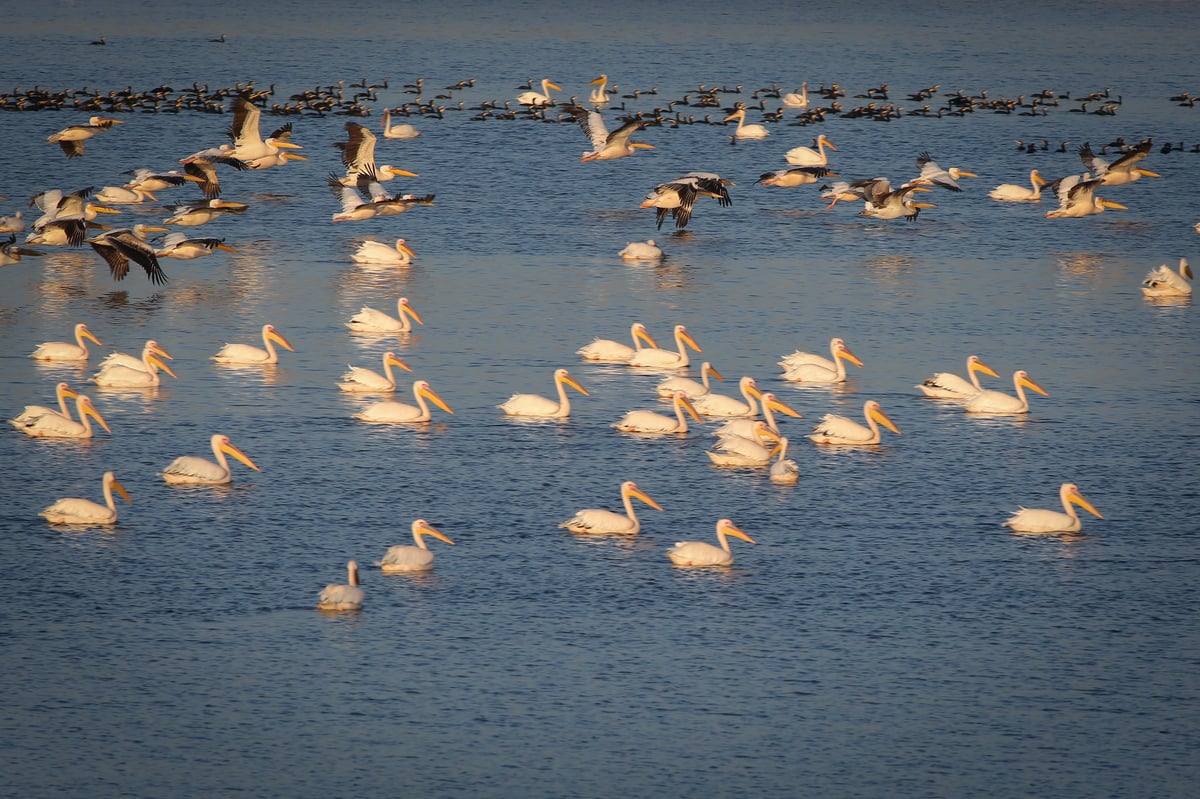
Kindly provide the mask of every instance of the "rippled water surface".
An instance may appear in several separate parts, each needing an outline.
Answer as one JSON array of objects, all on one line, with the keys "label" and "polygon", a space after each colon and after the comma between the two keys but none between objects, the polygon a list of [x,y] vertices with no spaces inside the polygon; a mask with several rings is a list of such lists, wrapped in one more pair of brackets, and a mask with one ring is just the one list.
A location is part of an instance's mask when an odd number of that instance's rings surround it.
[{"label": "rippled water surface", "polygon": [[[1194,303],[1147,302],[1138,287],[1149,268],[1197,255],[1198,111],[1166,100],[1200,84],[1193,53],[1200,12],[1190,3],[1054,3],[1025,14],[982,3],[777,8],[770,3],[540,9],[535,4],[466,6],[448,18],[440,4],[392,4],[334,15],[317,3],[282,21],[219,1],[206,19],[171,11],[135,17],[120,4],[75,2],[10,24],[0,86],[109,89],[274,84],[277,100],[309,88],[389,79],[364,122],[378,131],[380,110],[415,99],[403,87],[423,77],[425,101],[461,79],[441,118],[413,117],[420,139],[378,142],[377,159],[420,173],[392,183],[437,201],[396,218],[332,224],[337,204],[325,185],[347,117],[290,117],[307,161],[259,172],[222,172],[224,197],[251,207],[191,232],[222,237],[238,251],[189,262],[163,259],[170,283],[157,289],[139,271],[117,284],[93,250],[56,248],[0,271],[0,410],[51,402],[56,381],[85,387],[114,432],[80,443],[0,435],[1,664],[8,688],[0,719],[0,778],[11,795],[44,796],[1191,796],[1197,777],[1196,367],[1200,348]],[[755,104],[758,87],[842,84],[846,109],[884,81],[894,103],[925,87],[1009,97],[1042,91],[1120,95],[1119,113],[990,114],[877,122],[830,115],[820,127],[771,123],[769,139],[731,144],[726,126],[670,124],[639,134],[656,148],[612,163],[579,163],[587,143],[573,122],[473,119],[481,102],[511,100],[524,80],[547,77],[581,98],[601,71],[619,85],[627,111],[659,108],[702,85],[727,87],[722,102]],[[658,374],[580,362],[574,350],[598,337],[624,339],[637,319],[662,341],[683,322],[727,382],[749,374],[806,416],[782,421],[802,476],[796,486],[773,486],[762,471],[711,467],[709,425],[671,441],[620,435],[610,426],[629,409],[654,407]],[[130,113],[70,161],[45,138],[84,112],[0,113],[0,215],[16,212],[35,191],[122,184],[133,167],[161,168],[223,140],[229,115]],[[976,172],[959,195],[938,189],[916,223],[865,220],[848,203],[826,210],[815,186],[773,190],[754,181],[822,131],[839,147],[831,162],[842,178],[913,178],[917,153]],[[1105,193],[1129,208],[1082,220],[1045,220],[1050,205],[1000,205],[985,196],[992,185],[1081,172],[1076,146],[1121,138],[1155,137],[1147,179]],[[375,368],[390,349],[414,368],[399,383],[425,378],[454,410],[423,426],[372,426],[351,418],[368,401],[335,389],[347,363]],[[971,418],[955,405],[920,399],[914,385],[936,371],[960,372],[973,352],[1006,376],[1023,368],[1048,390],[1026,417]],[[636,206],[652,186],[696,169],[733,179],[729,209],[702,198],[684,234]],[[225,433],[260,465],[221,489],[167,487],[157,474],[177,455],[205,455],[214,432]],[[1017,506],[1054,507],[1061,482],[1073,480],[1104,515],[1073,536],[1018,537],[999,525]],[[105,391],[86,382],[106,352],[136,352],[151,337],[170,351],[178,377],[151,391]],[[865,399],[878,400],[903,433],[865,450],[822,450],[803,437],[824,413],[859,414]],[[582,507],[619,508],[618,484],[631,478],[658,501],[636,537],[577,537],[556,526]],[[50,526],[36,514],[60,496],[99,498],[103,471],[114,470],[134,499],[111,529]],[[836,334],[865,362],[840,388],[802,388],[782,380],[776,360],[795,349],[822,350]],[[422,515],[451,537],[427,576],[384,576],[372,565]],[[560,366],[587,388],[567,421],[512,422],[494,407],[515,392],[547,393]],[[674,568],[663,554],[676,540],[713,540],[717,518],[730,517],[758,543],[734,542],[731,568]],[[251,342],[270,321],[296,346],[275,368],[221,369],[208,359],[226,341]],[[390,311],[406,295],[426,323],[409,336],[354,337],[344,322],[364,304]],[[82,320],[104,341],[87,366],[41,366],[26,356],[42,341],[65,339]],[[344,579],[347,559],[362,564],[366,605],[359,613],[316,612],[319,589]],[[363,267],[349,260],[359,241],[401,237],[419,254],[411,267]],[[156,222],[195,190],[180,188],[102,222]],[[653,237],[668,254],[660,264],[622,263],[618,250]],[[699,121],[725,111],[676,106]]]}]

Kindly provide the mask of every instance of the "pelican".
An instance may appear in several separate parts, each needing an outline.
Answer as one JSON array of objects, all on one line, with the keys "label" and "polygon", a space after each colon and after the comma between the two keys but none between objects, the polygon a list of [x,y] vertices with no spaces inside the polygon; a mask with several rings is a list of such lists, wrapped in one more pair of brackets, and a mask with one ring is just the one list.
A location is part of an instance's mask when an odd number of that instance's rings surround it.
[{"label": "pelican", "polygon": [[221,191],[219,177],[216,170],[216,164],[223,164],[229,166],[238,171],[243,171],[250,168],[245,162],[233,156],[204,152],[208,154],[198,153],[181,160],[188,179],[198,183],[206,199],[211,200],[219,198]]},{"label": "pelican", "polygon": [[647,410],[631,410],[618,422],[612,426],[621,432],[657,435],[687,434],[688,428],[685,411],[699,424],[702,420],[693,404],[682,391],[677,391],[671,396],[675,413],[674,417]]},{"label": "pelican", "polygon": [[697,352],[703,351],[687,331],[685,325],[677,324],[674,329],[674,336],[677,348],[675,351],[651,347],[640,349],[629,359],[628,364],[637,367],[662,368],[683,368],[688,366],[690,362],[687,350],[689,346]]},{"label": "pelican", "polygon": [[612,160],[632,155],[639,149],[654,149],[653,145],[641,142],[630,141],[630,137],[637,131],[645,128],[649,123],[639,117],[631,119],[610,133],[605,125],[602,115],[598,112],[571,105],[565,108],[575,119],[593,146],[593,151],[581,155],[581,163],[597,160]]},{"label": "pelican", "polygon": [[837,354],[838,350],[845,347],[845,341],[839,337],[833,337],[830,341],[830,358],[814,353],[797,350],[790,354],[782,357],[778,364],[786,371],[802,364],[816,364],[822,366],[831,371],[836,371]]},{"label": "pelican", "polygon": [[27,405],[20,414],[9,420],[15,429],[21,429],[38,417],[49,414],[53,414],[68,420],[72,419],[67,401],[68,398],[75,398],[79,396],[77,392],[70,388],[66,382],[60,382],[56,384],[55,391],[58,406],[57,410],[49,407],[37,405]]},{"label": "pelican", "polygon": [[103,387],[116,388],[142,388],[155,387],[160,384],[159,369],[176,378],[174,371],[153,352],[143,349],[142,365],[137,368],[122,365],[118,363],[105,366],[91,378],[91,382]]},{"label": "pelican", "polygon": [[411,525],[412,534],[417,546],[399,545],[391,546],[380,561],[374,563],[381,568],[383,574],[424,571],[432,570],[434,563],[434,553],[429,550],[424,539],[426,535],[431,536],[454,546],[454,541],[423,519],[415,519]]},{"label": "pelican", "polygon": [[158,201],[156,197],[150,192],[144,189],[113,186],[105,186],[95,194],[95,199],[103,203],[114,204],[140,204],[150,200]]},{"label": "pelican", "polygon": [[66,246],[79,247],[84,243],[89,225],[87,221],[82,218],[52,220],[37,228],[26,237],[25,244],[31,245]]},{"label": "pelican", "polygon": [[669,211],[674,220],[677,229],[683,229],[689,223],[696,197],[707,196],[716,199],[719,205],[727,207],[733,204],[726,187],[735,185],[732,181],[725,179],[714,173],[698,172],[690,172],[672,181],[658,185],[644,198],[639,207],[644,208],[652,207],[656,209],[656,225],[660,229]]},{"label": "pelican", "polygon": [[887,179],[881,179],[874,182],[869,192],[864,207],[858,214],[884,220],[891,220],[903,217],[909,221],[915,220],[921,209],[937,207],[931,203],[911,200],[911,194],[918,191],[927,192],[931,190],[916,182],[908,182],[893,191]]},{"label": "pelican", "polygon": [[225,454],[231,455],[246,466],[257,471],[262,471],[245,453],[232,444],[228,436],[221,434],[214,434],[210,440],[215,462],[197,456],[180,456],[173,461],[162,471],[161,476],[167,484],[220,485],[231,483],[231,471]]},{"label": "pelican", "polygon": [[545,418],[567,418],[570,414],[570,403],[565,390],[568,385],[588,397],[590,393],[570,376],[567,369],[560,368],[554,371],[554,381],[558,396],[558,401],[532,394],[515,394],[502,404],[498,406],[505,414],[513,416]]},{"label": "pelican", "polygon": [[790,92],[783,95],[781,99],[781,103],[784,107],[791,108],[806,108],[809,104],[809,100],[807,92],[807,82],[802,82],[799,92]]},{"label": "pelican", "polygon": [[799,465],[793,460],[787,458],[788,441],[787,437],[780,437],[778,445],[778,458],[772,462],[769,468],[769,481],[775,484],[788,485],[797,483],[799,478]]},{"label": "pelican", "polygon": [[714,450],[705,452],[714,465],[724,467],[756,467],[767,465],[778,450],[778,443],[781,437],[767,426],[764,420],[755,420],[752,425],[752,432],[750,436],[731,435],[720,438],[714,445]]},{"label": "pelican", "polygon": [[593,103],[600,104],[607,103],[610,99],[607,92],[607,83],[608,79],[606,74],[602,74],[596,79],[591,81],[589,85],[598,87],[591,90],[589,97],[589,101]]},{"label": "pelican", "polygon": [[879,423],[898,435],[900,431],[892,421],[883,411],[879,403],[869,399],[864,405],[863,412],[869,426],[865,426],[855,421],[839,415],[829,414],[824,415],[808,438],[818,444],[847,445],[868,445],[879,444],[881,440]]},{"label": "pelican", "polygon": [[916,158],[916,165],[921,171],[919,178],[931,184],[956,192],[963,191],[956,181],[961,177],[978,177],[977,174],[955,167],[944,169],[936,163],[928,152],[923,152]]},{"label": "pelican", "polygon": [[75,404],[78,420],[72,419],[69,415],[61,416],[55,412],[32,417],[17,429],[31,437],[58,438],[73,438],[77,439],[92,438],[94,434],[90,420],[94,419],[107,433],[112,434],[111,429],[95,408],[90,399],[85,395],[75,393]]},{"label": "pelican", "polygon": [[369,307],[364,307],[347,322],[346,326],[353,332],[373,333],[407,333],[413,330],[411,319],[423,325],[423,320],[405,296],[397,299],[397,316],[393,317],[385,313]]},{"label": "pelican", "polygon": [[84,524],[93,525],[98,524],[109,525],[117,523],[118,515],[113,495],[115,489],[127,503],[132,504],[132,500],[124,487],[116,478],[113,472],[104,472],[102,481],[105,505],[101,505],[90,500],[81,498],[62,498],[38,514],[52,524]]},{"label": "pelican", "polygon": [[347,168],[345,177],[340,180],[342,185],[353,186],[357,184],[360,176],[370,174],[375,181],[382,182],[397,176],[418,177],[416,173],[394,167],[389,164],[375,166],[375,146],[378,138],[366,127],[354,122],[347,122],[346,127],[349,141],[334,143],[342,152],[341,162]]},{"label": "pelican", "polygon": [[18,210],[15,214],[8,216],[0,216],[0,233],[16,233],[25,232],[26,224],[23,218],[23,212]]},{"label": "pelican", "polygon": [[46,255],[43,251],[15,245],[16,238],[14,234],[10,234],[5,241],[0,242],[0,266],[4,266],[19,263],[23,257],[36,257]]},{"label": "pelican", "polygon": [[774,186],[787,188],[813,184],[826,177],[837,177],[836,173],[823,166],[797,166],[770,172],[764,173],[754,182],[766,186]]},{"label": "pelican", "polygon": [[396,385],[392,370],[392,366],[397,366],[411,373],[412,369],[392,352],[387,352],[382,355],[383,374],[361,367],[349,366],[349,371],[342,376],[342,381],[337,384],[341,391],[363,393],[389,393],[395,390]]},{"label": "pelican", "polygon": [[148,340],[143,347],[142,353],[137,357],[126,353],[114,352],[105,357],[98,365],[101,371],[117,365],[148,372],[146,365],[148,355],[153,355],[169,360],[173,360],[172,356],[153,340]]},{"label": "pelican", "polygon": [[573,533],[610,534],[637,534],[640,529],[640,523],[633,509],[632,499],[636,497],[657,510],[662,511],[662,507],[632,481],[624,481],[620,488],[625,514],[602,509],[584,509],[579,511],[571,518],[559,524],[559,528],[566,529]]},{"label": "pelican", "polygon": [[639,260],[654,261],[661,260],[664,254],[661,248],[657,246],[654,240],[650,239],[645,242],[630,242],[617,254],[622,258],[626,260]]},{"label": "pelican", "polygon": [[187,174],[182,174],[175,170],[164,172],[155,172],[145,167],[124,172],[134,177],[126,183],[123,188],[133,190],[140,190],[147,193],[164,190],[181,186],[189,182],[199,182],[198,178]]},{"label": "pelican", "polygon": [[1048,396],[1048,392],[1030,378],[1025,370],[1017,370],[1012,377],[1016,393],[1015,397],[996,390],[983,390],[963,400],[963,407],[968,412],[986,414],[1017,414],[1029,412],[1029,404],[1023,388],[1029,388],[1044,396]]},{"label": "pelican", "polygon": [[95,116],[91,116],[86,124],[73,125],[59,131],[48,138],[48,142],[57,143],[68,158],[83,156],[86,141],[100,132],[110,129],[114,125],[125,124],[120,120]]},{"label": "pelican", "polygon": [[147,231],[165,231],[165,228],[140,224],[133,229],[127,228],[108,230],[86,240],[97,253],[108,263],[111,276],[117,281],[123,280],[128,273],[131,260],[140,265],[153,284],[162,285],[167,282],[167,278],[158,261],[155,250],[143,237]]},{"label": "pelican", "polygon": [[274,161],[278,159],[281,149],[304,149],[299,145],[294,144],[286,139],[290,134],[290,126],[274,133],[265,140],[261,137],[260,128],[261,110],[244,95],[239,95],[233,102],[233,121],[229,130],[230,137],[233,141],[233,148],[223,155],[241,160],[251,168],[260,168],[275,165]]},{"label": "pelican", "polygon": [[844,361],[848,361],[861,368],[863,364],[848,348],[843,341],[830,346],[834,361],[832,370],[824,364],[811,362],[797,364],[788,368],[783,375],[783,379],[794,382],[800,382],[808,384],[825,384],[846,382],[846,371]]},{"label": "pelican", "polygon": [[1192,295],[1192,285],[1187,281],[1195,278],[1193,272],[1186,258],[1180,258],[1178,272],[1174,272],[1164,264],[1149,272],[1143,282],[1142,291],[1147,297],[1162,297],[1166,296],[1183,297]]},{"label": "pelican", "polygon": [[743,417],[752,418],[758,416],[758,401],[763,396],[753,377],[743,376],[739,381],[739,391],[744,399],[740,400],[726,395],[709,392],[701,396],[692,398],[701,415],[723,417]]},{"label": "pelican", "polygon": [[[763,419],[768,429],[779,434],[779,428],[774,416],[774,410],[794,418],[803,418],[803,415],[782,401],[773,392],[767,392],[760,395]],[[751,438],[755,435],[755,416],[729,417],[713,434],[719,438],[724,438],[736,436]]]},{"label": "pelican", "polygon": [[669,377],[657,384],[656,392],[660,397],[669,398],[673,396],[675,392],[680,391],[689,399],[694,400],[709,394],[711,390],[710,377],[723,381],[723,377],[710,362],[704,361],[701,366],[700,371],[701,380],[697,381],[691,378],[681,376]]},{"label": "pelican", "polygon": [[766,127],[760,124],[745,124],[746,110],[743,108],[739,108],[723,119],[726,123],[735,119],[738,121],[733,137],[737,139],[761,139],[769,136],[770,132]]},{"label": "pelican", "polygon": [[553,103],[549,90],[562,91],[561,87],[553,83],[548,79],[541,80],[541,93],[534,91],[527,91],[522,93],[517,96],[516,101],[518,104],[533,107],[539,107],[549,105]]},{"label": "pelican", "polygon": [[102,342],[92,333],[84,323],[78,323],[74,327],[75,344],[60,341],[41,343],[29,357],[39,360],[58,361],[88,361],[89,354],[85,339],[102,346]]},{"label": "pelican", "polygon": [[226,201],[219,198],[214,198],[200,204],[169,206],[171,215],[164,220],[162,224],[174,224],[182,226],[198,226],[212,221],[226,213],[244,213],[248,206],[244,203]]},{"label": "pelican", "polygon": [[439,408],[452,415],[454,413],[441,397],[434,392],[427,381],[417,379],[412,387],[417,406],[393,401],[384,401],[372,404],[353,417],[362,421],[376,423],[414,423],[431,421],[431,414],[427,399],[435,403]]},{"label": "pelican", "polygon": [[966,360],[968,380],[952,373],[936,373],[915,387],[928,397],[945,399],[964,400],[982,391],[979,381],[979,372],[998,378],[999,374],[975,355],[970,355]]},{"label": "pelican", "polygon": [[1030,173],[1031,189],[1015,184],[1002,184],[995,187],[988,195],[991,199],[1002,201],[1019,202],[1040,202],[1042,187],[1048,183],[1040,174],[1038,170],[1034,169]]},{"label": "pelican", "polygon": [[357,610],[361,609],[365,596],[363,590],[359,587],[358,566],[354,559],[347,562],[348,584],[329,584],[320,592],[317,609],[327,611],[338,611]]},{"label": "pelican", "polygon": [[155,255],[160,258],[167,257],[183,260],[190,260],[210,255],[217,249],[235,253],[237,250],[224,244],[224,239],[210,237],[206,238],[192,238],[182,232],[173,232],[163,238],[155,250]]},{"label": "pelican", "polygon": [[288,350],[294,352],[294,347],[270,324],[265,324],[262,329],[263,348],[245,344],[226,344],[210,359],[218,363],[227,364],[274,364],[278,362],[278,355],[273,343],[277,343]]},{"label": "pelican", "polygon": [[657,347],[655,340],[649,335],[644,324],[640,322],[634,322],[630,329],[634,347],[629,346],[616,341],[604,339],[597,339],[575,352],[585,360],[610,363],[628,363],[635,353],[643,348],[643,342],[652,347]]},{"label": "pelican", "polygon": [[716,534],[721,547],[705,542],[692,541],[688,542],[677,542],[665,555],[677,566],[725,566],[733,564],[733,558],[727,536],[732,536],[753,544],[755,540],[740,529],[729,518],[722,518],[716,524]]},{"label": "pelican", "polygon": [[797,166],[828,166],[828,158],[825,148],[836,151],[838,148],[829,141],[824,134],[820,134],[815,143],[815,149],[808,147],[797,147],[788,151],[785,156],[785,160],[790,164]]},{"label": "pelican", "polygon": [[383,129],[382,134],[384,138],[393,139],[409,139],[418,137],[422,134],[411,124],[405,123],[393,125],[391,121],[392,112],[390,108],[385,108],[383,115]]},{"label": "pelican", "polygon": [[1001,525],[1010,527],[1014,532],[1029,533],[1044,533],[1077,532],[1082,528],[1082,524],[1073,506],[1077,504],[1098,518],[1104,518],[1100,512],[1081,494],[1079,488],[1074,483],[1063,483],[1060,488],[1060,499],[1065,513],[1047,509],[1031,509],[1021,508]]},{"label": "pelican", "polygon": [[400,266],[409,265],[416,256],[412,249],[408,246],[404,238],[398,238],[392,246],[373,240],[364,240],[351,258],[353,262],[367,264],[387,264]]},{"label": "pelican", "polygon": [[1095,156],[1087,142],[1078,149],[1078,153],[1086,169],[1100,180],[1102,185],[1109,186],[1123,185],[1136,181],[1143,176],[1162,177],[1158,173],[1136,166],[1149,155],[1152,144],[1149,139],[1143,141],[1110,164]]},{"label": "pelican", "polygon": [[1124,205],[1095,196],[1096,189],[1103,183],[1099,178],[1089,179],[1081,176],[1071,175],[1056,182],[1055,193],[1059,200],[1059,207],[1048,212],[1044,216],[1048,218],[1078,218],[1101,213],[1106,209],[1129,210]]}]

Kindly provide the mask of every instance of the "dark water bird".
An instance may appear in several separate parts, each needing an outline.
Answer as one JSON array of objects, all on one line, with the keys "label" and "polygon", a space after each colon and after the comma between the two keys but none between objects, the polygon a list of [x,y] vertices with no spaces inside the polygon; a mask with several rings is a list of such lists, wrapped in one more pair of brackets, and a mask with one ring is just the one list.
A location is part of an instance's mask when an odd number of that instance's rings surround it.
[{"label": "dark water bird", "polygon": [[154,249],[143,237],[146,231],[164,231],[164,228],[139,225],[132,229],[116,229],[103,232],[87,241],[97,253],[109,264],[111,276],[116,280],[123,280],[128,273],[130,260],[137,263],[143,268],[153,284],[161,285],[167,283],[167,278],[158,262]]}]

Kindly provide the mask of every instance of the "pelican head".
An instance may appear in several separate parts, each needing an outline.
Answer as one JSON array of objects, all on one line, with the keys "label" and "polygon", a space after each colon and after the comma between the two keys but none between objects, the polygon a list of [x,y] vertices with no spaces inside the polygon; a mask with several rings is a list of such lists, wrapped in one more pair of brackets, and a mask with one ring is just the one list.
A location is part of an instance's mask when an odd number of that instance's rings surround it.
[{"label": "pelican head", "polygon": [[985,363],[977,356],[972,355],[968,358],[970,371],[975,372],[980,372],[998,378],[999,374],[991,367]]},{"label": "pelican head", "polygon": [[772,393],[761,394],[761,401],[773,411],[778,411],[794,418],[803,418],[802,414],[780,400]]},{"label": "pelican head", "polygon": [[91,332],[85,324],[79,323],[75,327],[76,336],[80,338],[87,338],[99,346],[103,346],[101,341]]},{"label": "pelican head", "polygon": [[406,314],[419,324],[423,325],[423,321],[417,311],[411,305],[408,299],[402,296],[398,301],[398,312],[401,314]]},{"label": "pelican head", "polygon": [[673,401],[687,411],[690,416],[699,424],[703,424],[703,420],[696,409],[693,404],[684,392],[680,391],[676,391],[673,395]]},{"label": "pelican head", "polygon": [[824,134],[820,134],[817,140],[819,144],[823,144],[830,149],[837,151],[838,149]]},{"label": "pelican head", "polygon": [[901,432],[891,419],[884,412],[878,402],[873,401],[869,401],[866,410],[866,415],[886,427],[897,435],[901,435]]},{"label": "pelican head", "polygon": [[639,321],[632,326],[631,331],[634,338],[639,339],[651,347],[658,348],[657,343],[648,332],[644,324]]},{"label": "pelican head", "polygon": [[744,108],[739,108],[725,118],[724,121],[727,122],[737,119],[738,120],[744,120],[746,113]]},{"label": "pelican head", "polygon": [[105,474],[105,480],[123,499],[128,504],[132,504],[132,500],[129,494],[125,488],[113,474],[110,472]]},{"label": "pelican head", "polygon": [[93,419],[110,434],[112,433],[111,429],[95,408],[90,399],[90,398],[76,394],[77,400],[77,408],[81,417],[87,415]]},{"label": "pelican head", "polygon": [[1103,515],[1081,494],[1078,487],[1074,484],[1067,484],[1063,486],[1063,495],[1066,500],[1083,508],[1096,517],[1103,519]]},{"label": "pelican head", "polygon": [[1047,391],[1035,382],[1030,377],[1027,372],[1022,370],[1017,373],[1016,378],[1017,383],[1034,391],[1044,396],[1049,396]]},{"label": "pelican head", "polygon": [[261,469],[243,452],[233,444],[227,436],[221,435],[217,437],[217,448],[221,451],[235,458],[248,467],[261,472]]},{"label": "pelican head", "polygon": [[586,396],[590,396],[589,392],[570,376],[567,369],[560,368],[555,371],[555,378],[556,382],[562,383],[570,386]]},{"label": "pelican head", "polygon": [[684,325],[676,325],[676,334],[680,340],[689,346],[697,352],[702,352],[702,349],[695,341],[687,331]]},{"label": "pelican head", "polygon": [[386,352],[383,358],[385,365],[392,365],[404,369],[405,371],[412,372],[412,368],[396,356],[396,354],[392,352]]},{"label": "pelican head", "polygon": [[173,357],[166,351],[154,340],[149,340],[144,347],[152,354],[168,360],[173,360]]},{"label": "pelican head", "polygon": [[414,389],[417,393],[431,401],[444,411],[452,415],[454,413],[445,401],[437,394],[433,390],[427,381],[419,380],[414,385]]},{"label": "pelican head", "polygon": [[557,91],[563,91],[561,87],[552,82],[548,79],[543,79],[542,83],[544,91],[547,89],[553,89]]},{"label": "pelican head", "polygon": [[642,490],[632,481],[627,481],[622,484],[621,493],[628,496],[637,498],[659,511],[663,510],[661,506],[651,497]]},{"label": "pelican head", "polygon": [[848,349],[844,342],[835,345],[834,350],[835,357],[845,360],[861,368],[863,366],[863,362]]},{"label": "pelican head", "polygon": [[717,531],[727,536],[732,536],[752,544],[756,543],[754,539],[735,525],[729,518],[722,518],[717,523]]},{"label": "pelican head", "polygon": [[601,74],[598,78],[590,82],[589,85],[600,85],[606,83],[608,78],[606,74]]},{"label": "pelican head", "polygon": [[417,519],[412,523],[411,527],[414,537],[419,541],[421,536],[428,535],[451,545],[455,545],[454,541],[446,535],[435,528],[424,519]]},{"label": "pelican head", "polygon": [[379,169],[381,171],[397,177],[419,177],[419,174],[389,165],[385,165]]},{"label": "pelican head", "polygon": [[293,352],[295,351],[293,346],[275,329],[273,325],[265,325],[263,332],[265,338],[275,342],[286,349]]},{"label": "pelican head", "polygon": [[169,366],[155,355],[151,355],[146,359],[148,363],[152,365],[152,366],[165,372],[175,379],[177,376]]}]

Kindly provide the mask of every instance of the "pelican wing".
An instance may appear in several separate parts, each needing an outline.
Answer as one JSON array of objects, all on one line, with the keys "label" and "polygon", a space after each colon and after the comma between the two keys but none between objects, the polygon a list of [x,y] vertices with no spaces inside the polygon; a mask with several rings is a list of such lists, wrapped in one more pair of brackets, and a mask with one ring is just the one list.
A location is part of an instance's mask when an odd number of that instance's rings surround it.
[{"label": "pelican wing", "polygon": [[111,276],[117,280],[123,280],[128,272],[129,263],[131,260],[142,266],[152,283],[160,285],[167,283],[167,278],[158,261],[153,248],[146,242],[138,237],[130,229],[119,229],[106,232],[87,241],[93,248],[109,264]]}]

